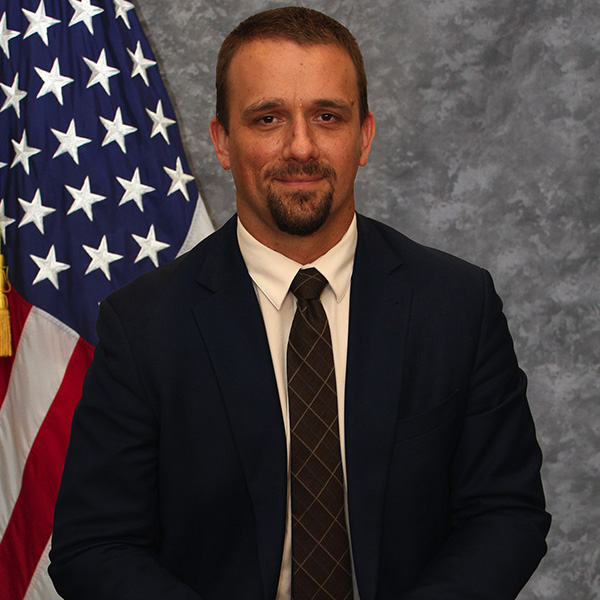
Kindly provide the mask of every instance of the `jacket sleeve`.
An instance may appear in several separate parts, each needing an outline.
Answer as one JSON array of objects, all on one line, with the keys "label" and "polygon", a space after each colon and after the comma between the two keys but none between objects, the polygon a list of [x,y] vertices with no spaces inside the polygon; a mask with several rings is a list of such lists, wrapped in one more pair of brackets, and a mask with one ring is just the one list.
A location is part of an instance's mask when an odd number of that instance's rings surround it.
[{"label": "jacket sleeve", "polygon": [[161,534],[159,520],[158,491],[158,453],[159,433],[157,416],[139,375],[124,331],[111,305],[106,300],[101,306],[98,324],[99,341],[92,364],[86,376],[82,398],[76,409],[63,477],[56,507],[49,573],[59,594],[66,600],[200,600],[199,596],[159,563],[157,555]]},{"label": "jacket sleeve", "polygon": [[545,537],[550,526],[550,517],[546,512],[540,472],[542,458],[526,396],[526,377],[518,366],[501,304],[488,273],[484,272],[484,295],[476,354],[467,391],[466,413],[459,440],[452,460],[450,473],[451,531],[444,544],[422,572],[411,590],[401,596],[402,600],[514,600],[533,572],[546,551]]}]

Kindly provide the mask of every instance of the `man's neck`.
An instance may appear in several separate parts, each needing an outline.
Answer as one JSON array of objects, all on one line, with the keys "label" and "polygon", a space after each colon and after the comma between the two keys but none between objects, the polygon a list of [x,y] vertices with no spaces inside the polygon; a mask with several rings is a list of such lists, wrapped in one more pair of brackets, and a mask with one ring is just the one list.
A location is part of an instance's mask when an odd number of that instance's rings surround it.
[{"label": "man's neck", "polygon": [[335,226],[326,223],[316,232],[307,236],[289,234],[284,232],[263,226],[264,225],[238,213],[241,222],[248,232],[257,240],[266,246],[298,263],[303,265],[311,263],[326,253],[340,241],[348,229],[354,217],[354,210],[348,212],[347,218],[343,219],[338,217],[335,222]]}]

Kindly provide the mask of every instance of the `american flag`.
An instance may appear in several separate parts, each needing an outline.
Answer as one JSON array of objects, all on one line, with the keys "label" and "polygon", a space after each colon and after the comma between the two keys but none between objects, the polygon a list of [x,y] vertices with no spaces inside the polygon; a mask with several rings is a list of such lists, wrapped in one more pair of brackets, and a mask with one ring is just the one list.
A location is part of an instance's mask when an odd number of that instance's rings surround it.
[{"label": "american flag", "polygon": [[156,61],[141,28],[132,3],[127,0],[0,0],[0,214],[1,240],[12,288],[9,293],[13,356],[0,358],[0,600],[51,600],[58,597],[46,573],[53,512],[74,409],[96,340],[94,328],[98,304],[107,294],[138,275],[175,257],[213,230],[187,163],[172,107],[159,75]]}]

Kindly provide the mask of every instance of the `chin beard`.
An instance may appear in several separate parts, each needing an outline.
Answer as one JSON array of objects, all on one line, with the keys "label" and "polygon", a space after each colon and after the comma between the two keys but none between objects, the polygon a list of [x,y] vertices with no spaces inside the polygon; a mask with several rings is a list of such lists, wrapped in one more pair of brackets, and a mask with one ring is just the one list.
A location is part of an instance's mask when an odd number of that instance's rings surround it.
[{"label": "chin beard", "polygon": [[295,192],[283,195],[277,195],[270,185],[267,190],[267,204],[274,222],[281,231],[292,235],[303,236],[308,236],[319,230],[326,221],[331,211],[333,200],[333,185],[337,178],[337,174],[332,167],[315,162],[310,162],[305,164],[291,163],[282,168],[277,169],[273,168],[264,174],[267,179],[301,174],[310,175],[318,175],[330,181],[330,188],[326,193],[313,191]]},{"label": "chin beard", "polygon": [[314,191],[306,192],[296,192],[282,196],[276,194],[270,189],[267,195],[268,208],[275,223],[282,232],[299,236],[307,236],[317,232],[326,221],[330,213],[333,200],[333,192],[329,191],[324,194],[318,194]]}]

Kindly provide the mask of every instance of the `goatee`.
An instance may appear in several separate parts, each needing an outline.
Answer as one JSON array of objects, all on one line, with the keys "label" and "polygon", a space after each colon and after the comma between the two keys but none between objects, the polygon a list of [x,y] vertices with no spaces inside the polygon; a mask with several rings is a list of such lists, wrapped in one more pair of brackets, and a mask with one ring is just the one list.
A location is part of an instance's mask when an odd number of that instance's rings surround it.
[{"label": "goatee", "polygon": [[296,192],[282,196],[277,194],[270,190],[267,195],[267,203],[272,217],[278,228],[285,233],[301,236],[307,236],[317,232],[326,221],[331,211],[333,197],[332,191],[320,194],[314,191],[304,192]]},{"label": "goatee", "polygon": [[279,170],[272,169],[265,173],[266,178],[284,179],[298,175],[318,176],[329,181],[330,189],[324,192],[310,191],[298,191],[286,194],[277,194],[269,184],[267,192],[267,204],[274,222],[281,231],[292,235],[303,236],[308,236],[319,230],[326,221],[331,211],[333,200],[333,183],[337,177],[335,172],[331,167],[315,163],[302,164],[292,163]]}]

